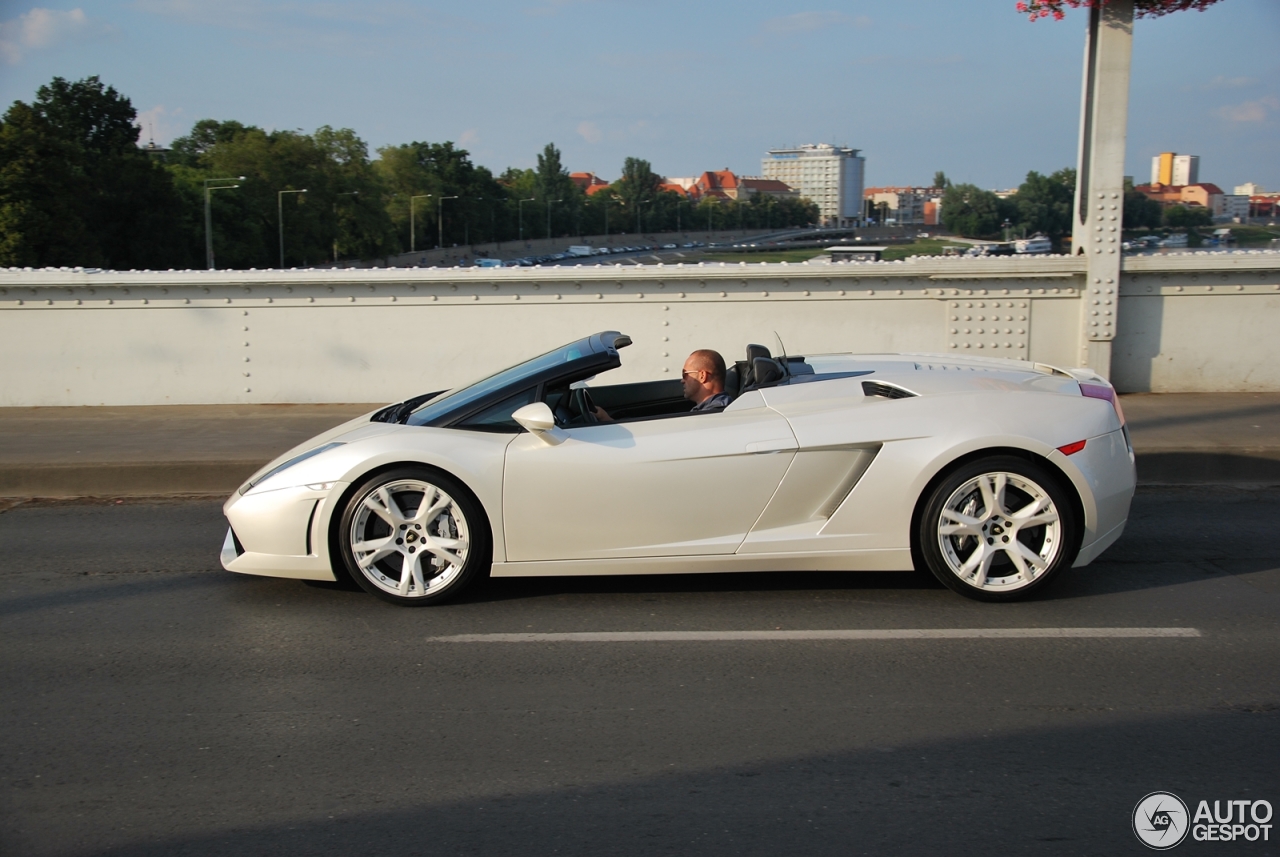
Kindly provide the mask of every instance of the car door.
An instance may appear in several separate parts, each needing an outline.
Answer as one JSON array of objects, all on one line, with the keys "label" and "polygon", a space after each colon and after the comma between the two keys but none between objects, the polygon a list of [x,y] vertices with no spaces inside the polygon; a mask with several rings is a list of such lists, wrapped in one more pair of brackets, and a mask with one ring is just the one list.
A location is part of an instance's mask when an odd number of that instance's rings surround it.
[{"label": "car door", "polygon": [[735,552],[782,480],[798,445],[786,419],[766,406],[758,392],[746,394],[725,411],[565,429],[563,442],[551,445],[533,433],[520,434],[507,446],[503,501],[507,558],[509,562],[725,554]]}]

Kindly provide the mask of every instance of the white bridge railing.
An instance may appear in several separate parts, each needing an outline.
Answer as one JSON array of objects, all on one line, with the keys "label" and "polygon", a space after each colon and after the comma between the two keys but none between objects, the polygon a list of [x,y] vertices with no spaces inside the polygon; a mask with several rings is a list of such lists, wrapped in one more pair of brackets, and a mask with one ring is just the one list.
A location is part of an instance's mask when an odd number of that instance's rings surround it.
[{"label": "white bridge railing", "polygon": [[1280,375],[1280,252],[1174,254],[1125,258],[1119,283],[1087,282],[1083,257],[968,259],[925,257],[894,263],[788,264],[764,263],[578,267],[175,272],[0,271],[0,353],[5,365],[0,406],[381,402],[458,384],[591,332],[615,328],[632,336],[618,380],[675,377],[689,350],[711,346],[734,360],[751,341],[777,349],[776,332],[790,353],[909,351],[997,356],[1063,365],[1087,365],[1089,330],[1114,322],[1111,366],[1095,366],[1124,391],[1278,391]]}]

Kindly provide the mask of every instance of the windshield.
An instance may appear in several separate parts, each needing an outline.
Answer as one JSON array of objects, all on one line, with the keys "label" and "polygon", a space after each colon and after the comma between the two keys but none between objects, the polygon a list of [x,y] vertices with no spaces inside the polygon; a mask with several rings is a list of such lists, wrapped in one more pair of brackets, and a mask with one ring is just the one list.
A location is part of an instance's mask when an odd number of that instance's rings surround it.
[{"label": "windshield", "polygon": [[582,340],[560,348],[503,370],[469,385],[447,393],[434,399],[410,415],[406,423],[412,425],[426,425],[436,418],[476,401],[495,391],[518,383],[521,379],[532,377],[555,366],[580,359],[591,351],[588,341]]}]

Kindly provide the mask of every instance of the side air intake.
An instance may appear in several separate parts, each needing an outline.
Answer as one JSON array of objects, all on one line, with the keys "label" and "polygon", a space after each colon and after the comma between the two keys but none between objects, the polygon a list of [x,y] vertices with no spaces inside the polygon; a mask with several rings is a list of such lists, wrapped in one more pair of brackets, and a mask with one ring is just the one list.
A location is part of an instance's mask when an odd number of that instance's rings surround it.
[{"label": "side air intake", "polygon": [[862,386],[864,394],[869,397],[880,397],[890,399],[899,399],[917,396],[916,394],[902,388],[882,382],[872,381],[863,381]]}]

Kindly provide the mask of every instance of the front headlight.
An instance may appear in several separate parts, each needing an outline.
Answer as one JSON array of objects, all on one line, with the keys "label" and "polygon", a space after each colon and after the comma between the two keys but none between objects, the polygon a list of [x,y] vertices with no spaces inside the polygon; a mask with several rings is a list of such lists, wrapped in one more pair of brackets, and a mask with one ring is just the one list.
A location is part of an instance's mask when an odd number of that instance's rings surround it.
[{"label": "front headlight", "polygon": [[297,464],[338,446],[344,445],[344,442],[330,442],[303,453],[288,460],[273,468],[257,479],[245,483],[239,490],[239,494],[243,495],[256,486],[287,469]]}]

